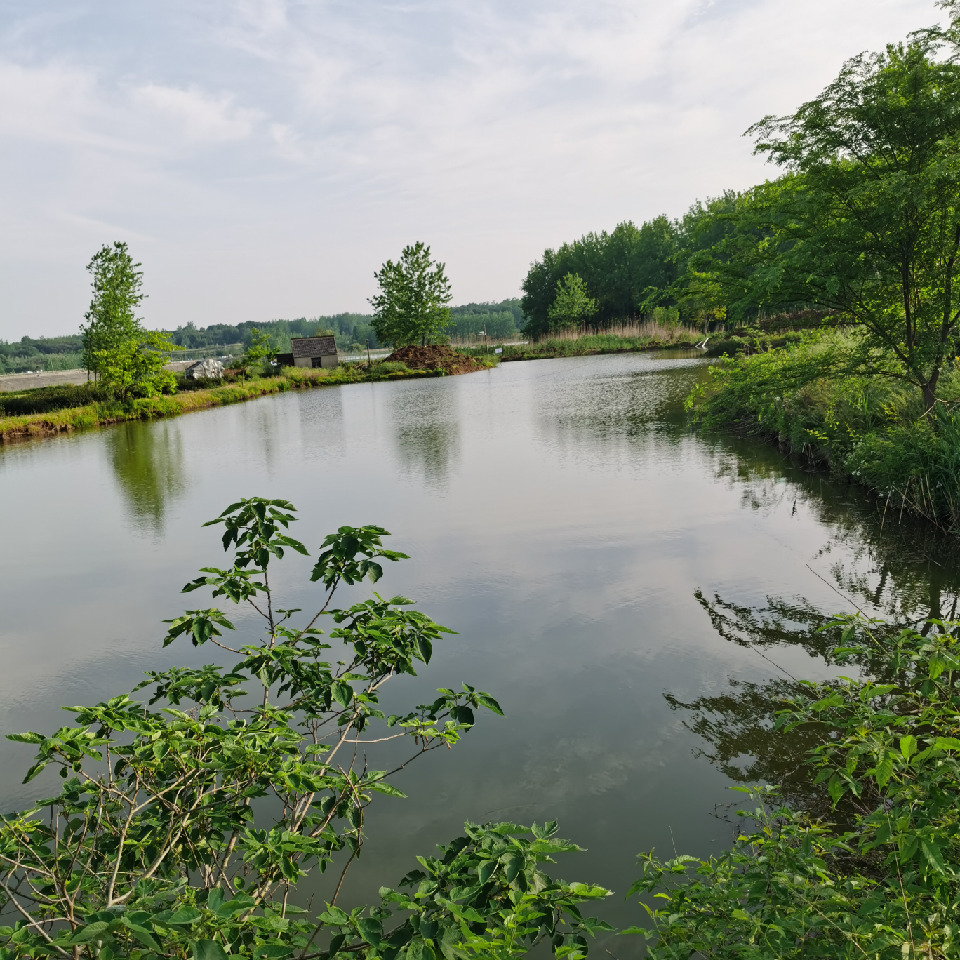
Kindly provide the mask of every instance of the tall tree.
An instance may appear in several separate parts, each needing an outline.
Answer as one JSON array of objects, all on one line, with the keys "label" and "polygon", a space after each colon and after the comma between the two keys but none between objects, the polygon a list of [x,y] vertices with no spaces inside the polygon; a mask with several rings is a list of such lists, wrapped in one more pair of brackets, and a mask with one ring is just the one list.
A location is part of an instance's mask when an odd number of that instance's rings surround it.
[{"label": "tall tree", "polygon": [[568,273],[556,286],[556,297],[549,311],[550,322],[553,329],[572,327],[584,323],[596,315],[598,307],[596,299],[590,297],[583,279],[577,274]]},{"label": "tall tree", "polygon": [[135,313],[143,300],[141,264],[133,261],[125,241],[102,246],[86,267],[92,276],[92,299],[82,327],[82,361],[85,368],[95,373],[99,381],[119,398],[124,399],[134,394],[149,395],[165,388],[172,388],[175,378],[163,369],[172,345],[163,333],[145,330]]},{"label": "tall tree", "polygon": [[85,316],[86,324],[81,325],[83,362],[86,369],[99,375],[101,364],[100,353],[115,350],[128,341],[137,337],[141,328],[136,313],[145,296],[142,292],[142,277],[141,264],[133,261],[125,242],[115,242],[111,245],[103,245],[86,266],[92,277],[92,300]]},{"label": "tall tree", "polygon": [[791,116],[766,118],[749,130],[757,139],[757,150],[792,174],[765,188],[766,203],[757,206],[768,218],[772,234],[757,248],[757,278],[784,301],[808,301],[832,310],[860,326],[864,333],[864,361],[876,370],[914,385],[921,393],[927,412],[936,404],[938,383],[945,360],[956,346],[960,305],[956,287],[960,276],[960,71],[956,4],[952,4],[954,22],[948,30],[931,29],[911,35],[908,43],[888,46],[883,53],[861,55],[847,62],[835,82]]},{"label": "tall tree", "polygon": [[380,341],[400,347],[418,343],[422,344],[446,342],[445,331],[450,322],[450,312],[447,306],[451,299],[450,285],[445,273],[445,264],[432,262],[429,246],[419,241],[404,248],[398,262],[386,261],[374,275],[380,291],[369,300],[374,310],[372,325]]}]

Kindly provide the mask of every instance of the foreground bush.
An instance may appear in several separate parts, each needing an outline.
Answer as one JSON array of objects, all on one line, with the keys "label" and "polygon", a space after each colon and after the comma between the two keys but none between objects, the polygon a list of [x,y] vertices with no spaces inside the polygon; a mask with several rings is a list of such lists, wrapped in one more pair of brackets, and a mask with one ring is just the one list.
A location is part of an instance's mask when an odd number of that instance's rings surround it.
[{"label": "foreground bush", "polygon": [[[819,728],[822,742],[811,757],[811,773],[838,806],[838,825],[780,806],[774,788],[748,790],[760,806],[743,815],[743,831],[730,852],[704,861],[682,856],[662,863],[652,856],[643,857],[644,876],[632,890],[656,896],[662,905],[648,908],[655,931],[639,931],[656,939],[650,958],[712,958],[716,960],[787,958],[924,958],[940,960],[960,954],[960,720],[960,650],[956,623],[937,623],[927,637],[910,630],[901,632],[882,653],[891,681],[845,680],[808,686],[808,697],[787,702],[777,724]],[[876,642],[866,625],[850,623],[845,634],[848,642],[862,629],[865,643]],[[849,647],[836,653],[855,660],[863,651]]]},{"label": "foreground bush", "polygon": [[[287,534],[294,508],[286,502],[251,499],[232,504],[216,519],[233,562],[228,568],[205,567],[183,590],[202,590],[252,610],[263,623],[261,641],[226,639],[236,628],[219,608],[194,609],[172,620],[163,645],[187,639],[194,645],[213,644],[231,656],[232,665],[156,671],[133,692],[93,706],[69,708],[76,720],[52,734],[30,733],[12,735],[37,751],[26,782],[52,767],[63,778],[59,790],[26,811],[0,819],[0,917],[0,960],[40,957],[224,960],[227,956],[258,958],[411,957],[519,956],[543,940],[560,956],[583,957],[587,933],[605,925],[581,919],[577,904],[607,895],[601,888],[557,881],[539,869],[554,854],[577,848],[555,837],[556,826],[467,825],[465,833],[401,880],[397,890],[382,888],[377,906],[344,911],[335,904],[346,872],[362,847],[368,807],[376,793],[402,796],[392,777],[409,762],[441,746],[451,747],[473,726],[477,709],[502,712],[494,698],[465,684],[403,714],[387,716],[377,707],[382,685],[430,661],[434,643],[450,631],[412,608],[407,598],[374,596],[343,610],[330,605],[339,585],[380,579],[383,565],[406,557],[381,545],[386,532],[378,527],[342,528],[323,541],[310,575],[323,592],[319,610],[311,616],[279,606],[274,565],[288,550],[307,555],[307,547]],[[310,870],[322,873],[336,865],[325,891],[326,909],[314,916],[290,903],[295,886]],[[364,743],[394,740],[399,751],[392,771],[369,770],[363,757]],[[333,624],[325,640],[318,625]]]}]

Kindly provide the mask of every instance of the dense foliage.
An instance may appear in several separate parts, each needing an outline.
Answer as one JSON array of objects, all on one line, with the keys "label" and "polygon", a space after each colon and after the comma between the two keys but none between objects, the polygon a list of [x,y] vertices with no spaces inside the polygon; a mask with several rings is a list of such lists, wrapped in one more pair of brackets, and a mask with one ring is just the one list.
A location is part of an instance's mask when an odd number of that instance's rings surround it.
[{"label": "dense foliage", "polygon": [[67,336],[33,338],[25,335],[20,341],[7,342],[0,339],[0,374],[24,373],[29,371],[78,369],[81,365],[81,334]]},{"label": "dense foliage", "polygon": [[862,328],[863,361],[883,376],[899,378],[921,391],[926,411],[934,407],[942,365],[957,345],[960,307],[955,291],[960,275],[960,119],[960,64],[954,60],[960,48],[956,31],[925,30],[879,54],[863,54],[846,63],[837,79],[819,96],[788,117],[768,118],[752,128],[758,149],[791,174],[769,187],[753,212],[770,236],[752,251],[744,251],[755,265],[754,284],[766,286],[769,298],[804,299],[828,309]]},{"label": "dense foliage", "polygon": [[671,287],[677,276],[676,258],[678,250],[677,226],[664,216],[637,227],[631,222],[620,223],[611,233],[589,233],[576,242],[562,245],[558,250],[547,249],[541,259],[532,264],[522,285],[523,295],[521,304],[527,320],[525,329],[531,336],[540,337],[556,329],[558,324],[549,314],[556,301],[558,287],[568,275],[578,276],[587,297],[596,300],[596,322],[601,326],[633,317],[658,304],[673,304]]},{"label": "dense foliage", "polygon": [[709,423],[768,434],[874,489],[898,510],[904,508],[960,526],[960,428],[955,406],[960,397],[956,357],[960,342],[960,306],[955,293],[960,275],[960,98],[960,7],[950,1],[951,25],[914,33],[906,44],[890,45],[883,53],[854,57],[822,94],[787,117],[767,118],[752,129],[760,150],[787,169],[787,174],[736,199],[729,232],[713,249],[716,283],[734,301],[799,306],[804,300],[830,312],[822,322],[847,329],[795,338],[786,350],[725,365],[714,372],[712,384],[693,399],[699,415]]},{"label": "dense foliage", "polygon": [[109,396],[103,387],[93,382],[89,382],[78,385],[68,384],[16,392],[0,393],[0,416],[17,416],[44,413],[60,410],[64,410],[108,400]]},{"label": "dense foliage", "polygon": [[111,245],[104,245],[93,257],[87,267],[92,279],[92,300],[85,316],[86,324],[81,326],[83,368],[94,373],[99,384],[111,394],[121,400],[136,396],[149,396],[174,387],[174,377],[164,369],[171,345],[162,333],[145,329],[136,313],[143,299],[141,264],[134,262],[125,242],[116,242]]},{"label": "dense foliage", "polygon": [[419,241],[404,248],[398,261],[387,260],[375,274],[379,290],[369,301],[374,311],[372,324],[380,341],[396,348],[417,344],[422,345],[447,342],[446,332],[449,322],[450,284],[445,272],[445,264],[432,260],[429,246]]},{"label": "dense foliage", "polygon": [[960,823],[956,803],[960,774],[960,667],[955,623],[939,623],[926,635],[907,629],[880,644],[867,623],[849,622],[836,657],[860,661],[863,645],[873,646],[885,674],[884,679],[842,680],[807,685],[804,693],[786,698],[775,725],[815,739],[809,774],[834,806],[834,816],[825,820],[780,803],[774,787],[746,790],[758,804],[743,814],[743,828],[731,850],[708,861],[682,856],[663,862],[650,855],[642,858],[644,875],[632,890],[659,898],[661,906],[646,902],[655,930],[636,930],[655,939],[650,958],[758,958],[928,958],[939,960],[956,955],[960,942]]},{"label": "dense foliage", "polygon": [[960,366],[950,361],[941,373],[939,387],[942,403],[925,414],[920,393],[898,379],[876,376],[876,365],[865,363],[862,336],[857,330],[797,334],[789,346],[727,361],[711,369],[711,377],[689,400],[695,415],[704,425],[772,437],[791,451],[857,480],[886,500],[887,509],[911,511],[954,527],[960,526],[960,416],[955,405],[960,399]]}]

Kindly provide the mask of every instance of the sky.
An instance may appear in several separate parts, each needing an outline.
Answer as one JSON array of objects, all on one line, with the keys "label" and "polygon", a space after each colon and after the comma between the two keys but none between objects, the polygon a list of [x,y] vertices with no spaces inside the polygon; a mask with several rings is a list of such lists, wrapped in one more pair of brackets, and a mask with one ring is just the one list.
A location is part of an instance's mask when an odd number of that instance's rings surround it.
[{"label": "sky", "polygon": [[763,115],[790,113],[833,80],[845,60],[945,18],[930,0],[278,0],[0,0],[0,340],[77,332],[90,299],[89,260],[102,244],[123,240],[143,266],[145,326],[160,328],[369,311],[378,266],[420,240],[446,265],[455,304],[517,297],[530,264],[549,248],[622,222],[681,216],[693,202],[775,176],[742,133]]}]

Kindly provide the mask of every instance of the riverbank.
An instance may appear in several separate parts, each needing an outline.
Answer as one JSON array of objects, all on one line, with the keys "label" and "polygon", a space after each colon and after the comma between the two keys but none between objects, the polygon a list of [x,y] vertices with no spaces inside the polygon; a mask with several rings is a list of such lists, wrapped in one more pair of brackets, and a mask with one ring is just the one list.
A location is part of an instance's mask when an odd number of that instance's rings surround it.
[{"label": "riverbank", "polygon": [[894,378],[865,367],[861,341],[854,331],[836,330],[805,334],[789,346],[756,355],[728,359],[711,368],[711,380],[697,389],[687,402],[696,421],[707,428],[763,437],[810,464],[860,484],[883,501],[883,510],[914,513],[951,530],[960,530],[960,367],[955,362],[944,370],[939,387],[939,401],[933,410],[924,414],[920,391]]},{"label": "riverbank", "polygon": [[[654,333],[636,336],[626,336],[615,334],[590,334],[582,336],[559,337],[540,340],[534,343],[504,345],[496,348],[502,352],[497,355],[502,362],[622,353],[655,351],[666,349],[694,349],[703,342],[705,335],[699,332],[685,329],[664,327]],[[473,356],[488,356],[492,347],[462,348],[464,353]]]},{"label": "riverbank", "polygon": [[[440,367],[415,369],[398,362],[379,362],[367,367],[363,365],[343,365],[331,370],[294,368],[285,368],[276,376],[256,378],[172,394],[131,400],[125,403],[102,401],[47,412],[0,417],[0,443],[55,436],[69,432],[131,421],[165,419],[200,410],[233,404],[291,390],[337,386],[345,384],[443,376],[451,372]],[[478,362],[476,369],[492,366],[494,361]]]}]

